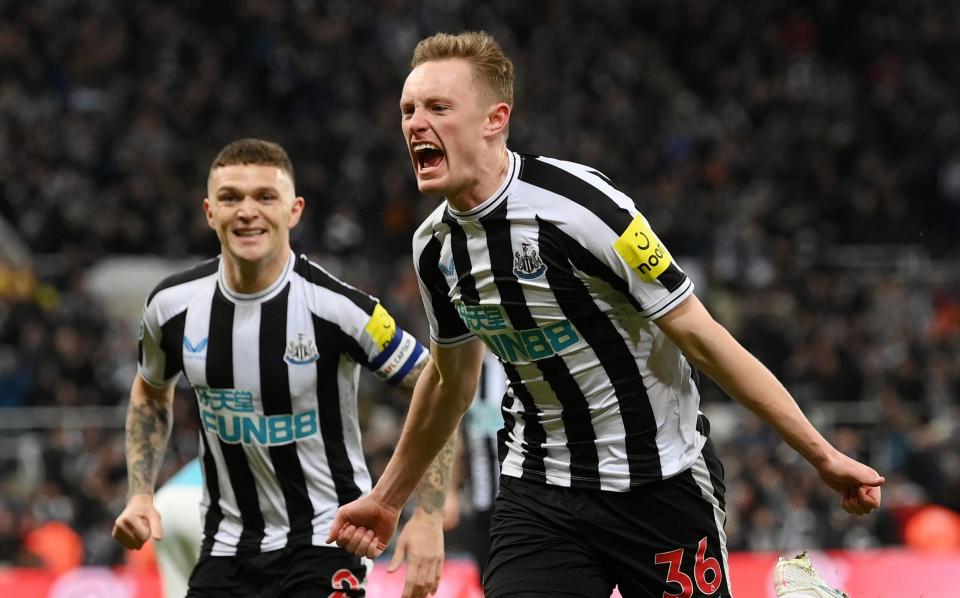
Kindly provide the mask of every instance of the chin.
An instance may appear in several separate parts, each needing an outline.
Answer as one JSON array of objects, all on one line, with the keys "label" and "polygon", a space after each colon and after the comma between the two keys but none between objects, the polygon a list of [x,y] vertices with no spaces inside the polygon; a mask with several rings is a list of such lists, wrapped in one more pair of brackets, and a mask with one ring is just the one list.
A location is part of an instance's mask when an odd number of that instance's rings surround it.
[{"label": "chin", "polygon": [[418,188],[421,194],[429,196],[441,196],[445,194],[445,187],[440,180],[433,179],[418,179]]}]

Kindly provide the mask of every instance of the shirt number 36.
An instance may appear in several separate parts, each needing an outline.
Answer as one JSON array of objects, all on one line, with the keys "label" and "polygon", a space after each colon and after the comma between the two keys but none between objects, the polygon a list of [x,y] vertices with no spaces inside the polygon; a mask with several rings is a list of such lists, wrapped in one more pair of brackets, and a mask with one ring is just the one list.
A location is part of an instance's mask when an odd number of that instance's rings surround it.
[{"label": "shirt number 36", "polygon": [[682,548],[655,554],[655,564],[668,566],[666,577],[667,583],[678,585],[680,590],[677,594],[665,590],[661,598],[691,598],[694,594],[694,581],[698,590],[704,595],[712,595],[719,589],[723,576],[722,569],[717,559],[713,557],[705,558],[707,546],[707,538],[703,537],[699,542],[693,569],[693,577],[681,570],[683,559],[684,549]]}]

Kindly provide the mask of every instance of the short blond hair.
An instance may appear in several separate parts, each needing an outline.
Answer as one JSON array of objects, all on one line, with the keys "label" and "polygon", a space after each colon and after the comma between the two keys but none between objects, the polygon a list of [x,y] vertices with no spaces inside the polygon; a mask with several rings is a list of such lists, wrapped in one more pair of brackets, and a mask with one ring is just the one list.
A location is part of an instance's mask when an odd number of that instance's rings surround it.
[{"label": "short blond hair", "polygon": [[411,70],[426,62],[447,59],[464,59],[471,65],[475,80],[482,86],[494,101],[507,103],[512,109],[514,100],[514,74],[513,65],[494,38],[484,31],[467,31],[456,34],[439,33],[420,41],[415,48],[411,62]]}]

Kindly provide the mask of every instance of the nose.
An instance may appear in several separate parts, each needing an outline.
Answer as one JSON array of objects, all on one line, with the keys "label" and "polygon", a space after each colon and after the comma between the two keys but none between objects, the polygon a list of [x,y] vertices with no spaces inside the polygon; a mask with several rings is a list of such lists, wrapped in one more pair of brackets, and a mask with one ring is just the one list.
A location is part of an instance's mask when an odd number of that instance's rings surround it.
[{"label": "nose", "polygon": [[249,220],[256,216],[258,205],[255,199],[247,194],[237,207],[237,217],[244,220]]},{"label": "nose", "polygon": [[424,117],[424,111],[420,108],[416,108],[412,113],[410,117],[407,121],[407,126],[411,132],[421,132],[427,129],[427,121]]}]

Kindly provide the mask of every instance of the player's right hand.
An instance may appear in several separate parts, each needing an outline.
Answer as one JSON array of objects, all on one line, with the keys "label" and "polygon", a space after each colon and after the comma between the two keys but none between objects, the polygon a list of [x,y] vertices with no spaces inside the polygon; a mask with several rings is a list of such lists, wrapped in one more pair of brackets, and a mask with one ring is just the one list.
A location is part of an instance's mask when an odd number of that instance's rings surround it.
[{"label": "player's right hand", "polygon": [[136,494],[130,497],[124,510],[115,521],[112,531],[113,538],[127,549],[139,550],[150,537],[158,541],[162,539],[162,530],[160,513],[154,508],[152,494]]},{"label": "player's right hand", "polygon": [[338,509],[328,535],[327,543],[335,541],[342,548],[354,555],[375,558],[379,556],[385,551],[390,539],[395,531],[399,520],[400,510],[381,503],[367,495],[343,506]]}]

